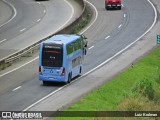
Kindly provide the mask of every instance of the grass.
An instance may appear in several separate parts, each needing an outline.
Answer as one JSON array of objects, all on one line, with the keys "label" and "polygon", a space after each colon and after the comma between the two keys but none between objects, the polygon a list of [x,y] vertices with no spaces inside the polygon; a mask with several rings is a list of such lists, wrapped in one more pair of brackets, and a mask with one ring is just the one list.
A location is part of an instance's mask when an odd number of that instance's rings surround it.
[{"label": "grass", "polygon": [[[160,111],[160,48],[156,48],[152,53],[146,56],[133,66],[133,67],[129,68],[121,74],[114,79],[108,82],[100,88],[90,93],[89,95],[85,97],[75,104],[69,107],[66,111],[142,111],[140,110],[149,111]],[[127,119],[125,118],[117,118],[111,117],[113,118],[107,117],[108,118],[100,117],[82,117],[84,118],[76,117],[77,118],[71,117],[72,118],[66,117],[59,117],[55,119],[66,119],[78,119],[83,120],[87,119],[92,120],[101,120],[116,119],[116,120],[123,119]],[[153,94],[152,99],[147,98],[147,94]],[[141,118],[137,118],[134,117],[129,119],[134,120],[140,119]],[[141,119],[144,120],[153,119],[151,118],[145,118],[145,117]],[[133,92],[133,89],[137,89],[137,90]],[[151,91],[153,92],[148,92]]]}]

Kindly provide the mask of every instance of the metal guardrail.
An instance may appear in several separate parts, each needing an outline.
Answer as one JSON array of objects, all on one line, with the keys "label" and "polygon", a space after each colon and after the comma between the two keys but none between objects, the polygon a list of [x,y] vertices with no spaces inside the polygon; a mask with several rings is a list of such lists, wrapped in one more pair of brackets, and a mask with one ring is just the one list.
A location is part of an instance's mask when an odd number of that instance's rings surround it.
[{"label": "metal guardrail", "polygon": [[39,45],[40,43],[48,38],[49,38],[56,34],[63,34],[70,33],[74,28],[77,24],[83,20],[83,16],[85,16],[86,12],[86,6],[84,0],[77,0],[77,1],[82,7],[82,12],[78,18],[69,25],[62,29],[57,32],[56,32],[45,38],[41,40],[40,40],[37,42],[21,50],[6,57],[0,60],[0,70],[2,70],[6,68],[6,67],[11,65],[15,60],[19,59],[24,56],[28,54],[28,53],[32,53],[35,49],[39,48]]}]

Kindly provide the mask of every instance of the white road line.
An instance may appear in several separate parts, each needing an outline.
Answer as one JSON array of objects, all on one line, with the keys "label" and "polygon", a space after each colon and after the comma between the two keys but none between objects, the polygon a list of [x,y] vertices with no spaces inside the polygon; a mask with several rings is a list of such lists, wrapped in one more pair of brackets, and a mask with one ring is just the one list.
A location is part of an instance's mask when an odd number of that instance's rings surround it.
[{"label": "white road line", "polygon": [[0,41],[0,43],[1,43],[7,40],[8,39],[4,39]]},{"label": "white road line", "polygon": [[108,36],[104,39],[106,39],[110,38],[110,36]]},{"label": "white road line", "polygon": [[89,50],[93,48],[94,48],[94,46],[90,46],[92,47],[88,48]]},{"label": "white road line", "polygon": [[25,28],[24,28],[19,31],[22,32],[27,29]]},{"label": "white road line", "polygon": [[45,13],[46,13],[46,10],[42,11]]},{"label": "white road line", "polygon": [[6,22],[1,25],[0,26],[1,27],[7,24],[11,21],[16,17],[17,13],[16,9],[12,4],[5,0],[3,0],[4,2],[10,6],[11,6],[12,10],[13,8],[14,13],[12,17]]},{"label": "white road line", "polygon": [[126,14],[124,14],[124,19],[126,16]]},{"label": "white road line", "polygon": [[22,111],[27,111],[28,110],[37,104],[46,99],[49,97],[62,89],[68,85],[64,85],[64,86],[59,88],[46,96],[36,102],[29,106],[25,109]]},{"label": "white road line", "polygon": [[79,33],[82,34],[85,32],[94,24],[98,17],[98,11],[94,5],[88,1],[87,0],[83,0],[92,6],[94,8],[95,12],[96,15],[94,20],[93,21],[86,29]]},{"label": "white road line", "polygon": [[122,24],[117,27],[119,28],[123,27],[122,26]]},{"label": "white road line", "polygon": [[21,88],[21,86],[18,86],[18,87],[12,90],[13,91],[15,91]]},{"label": "white road line", "polygon": [[1,75],[0,76],[1,77],[5,76],[6,75],[19,69],[25,66],[26,65],[27,65],[34,61],[38,59],[40,57],[37,57],[32,60],[16,68],[11,70],[12,71],[9,71]]},{"label": "white road line", "polygon": [[[81,78],[89,74],[95,70],[101,67],[106,64],[106,63],[110,61],[116,57],[127,49],[135,43],[145,35],[152,29],[156,22],[157,17],[157,13],[156,9],[152,3],[151,4],[150,0],[148,0],[149,2],[152,6],[155,12],[155,16],[154,21],[151,27],[143,34],[133,42],[120,51],[118,52],[114,55],[99,65],[86,73],[81,76],[77,79],[71,82],[71,83],[76,81]],[[62,87],[61,87],[55,91],[54,91],[46,96],[42,98],[25,109],[22,111],[27,111],[28,110],[37,104],[46,99],[57,92],[69,85],[68,83],[67,85],[65,85]]]},{"label": "white road line", "polygon": [[42,3],[38,2],[36,3],[40,4]]},{"label": "white road line", "polygon": [[123,6],[125,5],[121,4],[122,7],[125,7]]},{"label": "white road line", "polygon": [[62,29],[63,27],[67,25],[69,21],[73,18],[74,12],[75,12],[73,6],[66,0],[64,0],[70,7],[72,11],[71,14],[70,18],[60,27],[58,27],[60,28],[56,30],[55,33]]},{"label": "white road line", "polygon": [[41,19],[38,19],[37,22],[41,21]]}]

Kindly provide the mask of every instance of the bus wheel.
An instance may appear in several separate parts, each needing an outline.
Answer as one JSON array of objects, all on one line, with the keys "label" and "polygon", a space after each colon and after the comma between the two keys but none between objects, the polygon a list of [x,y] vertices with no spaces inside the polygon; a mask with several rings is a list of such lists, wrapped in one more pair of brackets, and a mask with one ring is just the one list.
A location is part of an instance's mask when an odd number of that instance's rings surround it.
[{"label": "bus wheel", "polygon": [[82,69],[80,66],[79,75],[81,75]]},{"label": "bus wheel", "polygon": [[66,82],[70,83],[71,81],[71,74],[69,74],[68,77],[68,81]]},{"label": "bus wheel", "polygon": [[43,81],[43,85],[47,85],[49,83],[47,81]]}]

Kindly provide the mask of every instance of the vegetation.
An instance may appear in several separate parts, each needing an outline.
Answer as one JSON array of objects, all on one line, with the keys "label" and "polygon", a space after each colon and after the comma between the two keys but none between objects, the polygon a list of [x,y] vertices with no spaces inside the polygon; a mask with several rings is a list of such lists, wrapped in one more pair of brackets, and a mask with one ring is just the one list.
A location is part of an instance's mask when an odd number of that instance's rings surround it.
[{"label": "vegetation", "polygon": [[90,19],[91,18],[89,13],[88,13],[84,15],[81,22],[79,22],[76,26],[71,32],[71,34],[76,34],[80,32],[84,27],[85,29],[85,26],[89,23]]}]

